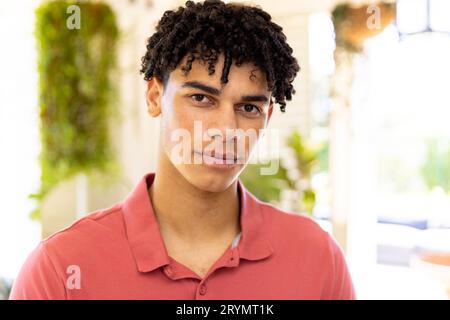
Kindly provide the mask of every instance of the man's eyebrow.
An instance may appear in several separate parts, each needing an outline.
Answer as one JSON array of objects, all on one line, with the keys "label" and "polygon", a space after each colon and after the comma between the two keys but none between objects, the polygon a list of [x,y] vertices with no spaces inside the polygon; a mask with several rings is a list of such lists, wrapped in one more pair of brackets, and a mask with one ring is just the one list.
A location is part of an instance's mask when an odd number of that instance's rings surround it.
[{"label": "man's eyebrow", "polygon": [[[217,96],[221,94],[221,90],[218,89],[205,84],[198,81],[187,81],[182,84],[182,87],[194,88],[199,89],[210,94],[215,95]],[[242,102],[265,102],[269,101],[269,98],[265,95],[246,95],[241,97]]]},{"label": "man's eyebrow", "polygon": [[199,89],[210,94],[215,95],[220,95],[221,91],[221,90],[218,89],[207,85],[197,81],[188,81],[184,83],[183,83],[182,87],[187,87]]},{"label": "man's eyebrow", "polygon": [[245,102],[265,102],[269,101],[269,98],[267,96],[263,95],[246,95],[241,97],[241,100]]}]

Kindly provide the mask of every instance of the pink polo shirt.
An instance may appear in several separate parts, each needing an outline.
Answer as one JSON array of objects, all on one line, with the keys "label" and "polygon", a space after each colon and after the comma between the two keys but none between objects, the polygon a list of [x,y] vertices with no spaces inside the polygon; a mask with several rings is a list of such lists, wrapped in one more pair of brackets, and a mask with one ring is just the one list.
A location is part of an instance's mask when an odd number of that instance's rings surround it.
[{"label": "pink polo shirt", "polygon": [[154,174],[150,173],[144,176],[124,201],[106,209],[94,212],[42,241],[28,258],[13,286],[10,299],[354,299],[355,295],[351,279],[341,250],[337,243],[311,219],[302,215],[286,212],[258,200],[239,183],[241,233],[202,278],[187,267],[168,256],[152,207],[147,190],[154,180]]}]

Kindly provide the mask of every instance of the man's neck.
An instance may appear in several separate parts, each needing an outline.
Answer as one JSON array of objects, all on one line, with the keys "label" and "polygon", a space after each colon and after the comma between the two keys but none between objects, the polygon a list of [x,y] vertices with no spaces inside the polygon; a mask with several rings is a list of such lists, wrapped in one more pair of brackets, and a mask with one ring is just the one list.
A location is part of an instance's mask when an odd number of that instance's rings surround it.
[{"label": "man's neck", "polygon": [[195,244],[227,241],[234,238],[240,231],[240,206],[238,190],[236,181],[228,188],[222,192],[210,192],[201,190],[190,184],[170,163],[159,163],[154,182],[148,191],[159,226],[163,236],[169,234],[189,244]]}]

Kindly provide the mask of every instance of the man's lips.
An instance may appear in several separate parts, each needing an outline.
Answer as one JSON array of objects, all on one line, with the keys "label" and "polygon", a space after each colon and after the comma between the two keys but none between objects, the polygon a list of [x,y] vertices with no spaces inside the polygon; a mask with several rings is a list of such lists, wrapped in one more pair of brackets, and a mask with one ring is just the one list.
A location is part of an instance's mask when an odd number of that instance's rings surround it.
[{"label": "man's lips", "polygon": [[198,155],[211,157],[220,160],[226,160],[236,162],[239,160],[242,160],[242,157],[238,157],[236,154],[230,153],[222,154],[224,153],[219,153],[215,152],[215,150],[210,151],[212,152],[203,152],[195,151]]},{"label": "man's lips", "polygon": [[237,156],[231,153],[224,154],[215,152],[215,150],[213,150],[213,151],[205,153],[203,153],[207,155],[208,156],[213,157],[217,159],[228,160],[232,160],[236,161],[237,160]]}]

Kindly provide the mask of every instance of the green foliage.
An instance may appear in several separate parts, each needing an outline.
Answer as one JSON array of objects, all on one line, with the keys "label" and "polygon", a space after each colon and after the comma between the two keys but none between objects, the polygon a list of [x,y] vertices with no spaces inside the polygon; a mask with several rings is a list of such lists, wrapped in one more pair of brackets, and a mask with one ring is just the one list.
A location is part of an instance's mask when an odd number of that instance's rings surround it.
[{"label": "green foliage", "polygon": [[240,176],[240,180],[244,183],[245,187],[259,199],[263,201],[275,203],[281,200],[281,191],[288,188],[291,189],[294,187],[291,180],[287,177],[287,169],[280,163],[279,171],[272,175],[261,175],[261,169],[269,166],[270,165],[260,163],[247,165],[247,166]]},{"label": "green foliage", "polygon": [[336,46],[344,48],[349,52],[358,52],[361,50],[353,45],[353,44],[346,40],[341,31],[342,27],[349,24],[349,17],[351,10],[350,4],[346,3],[342,3],[337,5],[331,13],[332,19],[333,24],[335,32],[335,36]]},{"label": "green foliage", "polygon": [[427,144],[427,148],[426,157],[424,162],[421,168],[422,177],[424,181],[429,189],[433,189],[435,187],[441,187],[445,192],[450,192],[450,142],[448,141],[430,140]]},{"label": "green foliage", "polygon": [[[47,2],[37,8],[35,34],[37,42],[39,83],[40,135],[42,149],[40,154],[41,174],[41,184],[39,192],[29,196],[38,200],[39,204],[32,214],[32,218],[39,218],[41,203],[50,190],[60,182],[80,172],[87,173],[95,169],[104,172],[112,172],[117,169],[109,139],[108,121],[114,114],[114,88],[110,79],[116,63],[115,50],[118,37],[118,31],[114,14],[108,5],[98,2],[93,3],[87,2],[62,0]],[[69,29],[66,23],[73,13],[67,13],[67,8],[71,5],[77,5],[80,9],[80,29]]]},{"label": "green foliage", "polygon": [[[315,205],[316,198],[316,194],[310,185],[312,175],[323,168],[321,161],[321,157],[327,156],[327,146],[322,146],[315,148],[304,142],[298,131],[293,131],[292,135],[287,138],[287,145],[293,152],[297,165],[296,169],[300,173],[301,179],[307,184],[300,187],[298,182],[288,176],[288,168],[280,160],[279,164],[279,169],[274,175],[261,175],[260,169],[270,165],[261,163],[248,165],[241,175],[240,179],[249,191],[253,193],[256,197],[263,201],[274,203],[279,203],[281,200],[281,190],[288,190],[297,191],[299,195],[297,206],[299,211],[311,214]],[[270,161],[277,161],[277,159],[273,159]]]},{"label": "green foliage", "polygon": [[351,6],[347,3],[341,3],[336,6],[332,12],[332,19],[335,29],[338,29],[341,24],[346,21],[350,7]]},{"label": "green foliage", "polygon": [[312,171],[317,161],[318,151],[306,145],[298,131],[294,131],[288,139],[287,143],[289,147],[293,150],[296,158],[298,169],[304,178],[309,179],[311,178]]}]

